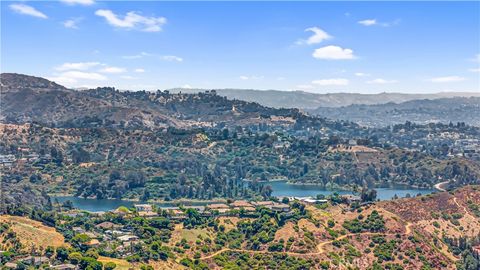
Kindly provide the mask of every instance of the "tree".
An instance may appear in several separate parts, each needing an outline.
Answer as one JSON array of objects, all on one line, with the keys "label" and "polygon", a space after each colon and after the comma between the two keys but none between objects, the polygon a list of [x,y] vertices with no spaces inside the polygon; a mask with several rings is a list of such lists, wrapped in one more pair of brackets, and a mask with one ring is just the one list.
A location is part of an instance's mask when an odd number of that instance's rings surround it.
[{"label": "tree", "polygon": [[68,257],[69,261],[73,264],[79,264],[83,256],[82,255],[80,252],[73,252],[68,255]]},{"label": "tree", "polygon": [[116,268],[116,264],[113,262],[107,262],[104,266],[104,270],[112,270]]},{"label": "tree", "polygon": [[377,191],[374,189],[363,188],[361,192],[361,198],[362,202],[368,202],[375,201],[377,196]]}]

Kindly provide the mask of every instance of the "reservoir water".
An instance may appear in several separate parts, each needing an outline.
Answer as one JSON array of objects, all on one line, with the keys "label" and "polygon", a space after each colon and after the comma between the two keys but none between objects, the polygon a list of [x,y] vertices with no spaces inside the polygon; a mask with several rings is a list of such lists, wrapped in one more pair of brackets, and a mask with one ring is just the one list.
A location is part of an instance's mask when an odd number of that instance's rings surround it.
[{"label": "reservoir water", "polygon": [[[272,196],[305,197],[314,197],[319,194],[322,194],[326,196],[336,192],[340,194],[353,194],[349,191],[338,191],[326,190],[319,186],[315,185],[299,185],[289,184],[283,181],[273,181],[267,184],[272,186],[273,191]],[[121,206],[131,207],[138,202],[115,199],[102,199],[98,200],[94,199],[87,199],[71,196],[64,197],[52,197],[60,202],[64,202],[68,200],[72,201],[73,205],[77,208],[88,211],[94,212],[107,211],[115,209]],[[377,198],[381,200],[390,200],[396,195],[399,197],[404,197],[409,193],[412,197],[418,194],[428,194],[437,190],[433,189],[422,189],[398,186],[399,187],[383,188],[375,188],[377,191]],[[158,205],[165,206],[175,206],[175,203],[164,203]],[[201,205],[205,205],[205,203],[197,202],[199,203],[188,203],[188,205],[193,205],[197,206]]]}]

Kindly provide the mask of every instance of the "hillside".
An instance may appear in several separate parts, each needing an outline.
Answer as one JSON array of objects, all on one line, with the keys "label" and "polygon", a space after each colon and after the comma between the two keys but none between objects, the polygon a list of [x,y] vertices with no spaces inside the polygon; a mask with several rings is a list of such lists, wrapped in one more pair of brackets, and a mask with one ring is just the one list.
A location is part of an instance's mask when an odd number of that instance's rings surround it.
[{"label": "hillside", "polygon": [[[400,103],[414,100],[447,98],[458,97],[480,97],[480,93],[470,92],[461,93],[459,92],[444,92],[432,94],[416,94],[394,93],[365,94],[351,93],[330,93],[322,94],[299,91],[260,90],[246,89],[214,89],[217,93],[230,99],[236,99],[259,103],[264,106],[276,108],[286,108],[315,109],[319,107],[335,108],[358,104],[372,105],[377,104],[396,103]],[[184,93],[197,93],[205,91],[204,89],[193,89],[178,88],[168,90],[175,93],[181,92]]]},{"label": "hillside", "polygon": [[[450,193],[444,192],[425,196],[373,203],[362,206],[341,202],[334,196],[328,199],[328,203],[307,204],[297,201],[287,202],[288,212],[277,212],[265,207],[258,207],[253,210],[233,210],[226,216],[214,211],[207,214],[201,214],[195,210],[181,208],[175,212],[157,209],[162,216],[146,218],[135,211],[123,214],[117,211],[106,214],[91,214],[72,211],[63,212],[57,209],[56,229],[69,237],[66,241],[84,256],[92,256],[92,251],[108,254],[107,250],[118,245],[118,241],[108,236],[108,231],[95,225],[107,224],[121,228],[135,235],[136,255],[120,248],[115,254],[124,259],[110,259],[105,256],[97,258],[100,262],[112,261],[124,266],[127,259],[136,270],[143,264],[150,264],[155,269],[180,269],[184,267],[191,269],[255,269],[267,265],[273,269],[462,269],[457,267],[477,267],[479,262],[474,259],[474,247],[480,243],[480,213],[478,207],[480,200],[480,186],[466,186]],[[87,242],[78,242],[81,238],[103,240],[92,249]],[[20,217],[0,216],[4,219],[20,219],[22,223],[35,224],[39,222]],[[33,239],[32,244],[37,247],[40,243]],[[22,233],[15,227],[11,227],[17,234]],[[69,256],[70,262],[76,262]],[[68,218],[67,213],[74,216]]]},{"label": "hillside", "polygon": [[443,98],[414,100],[401,103],[393,103],[370,105],[356,105],[344,106],[336,108],[326,107],[321,107],[308,111],[313,114],[332,119],[345,120],[354,122],[364,126],[379,127],[404,123],[409,121],[421,124],[442,122],[443,123],[449,123],[464,122],[469,125],[480,126],[480,97],[457,97],[453,98]]},{"label": "hillside", "polygon": [[[28,123],[35,122],[50,126],[67,127],[83,127],[100,126],[134,128],[155,129],[170,127],[183,128],[199,127],[265,125],[291,126],[295,125],[297,120],[304,120],[308,118],[297,109],[275,109],[262,106],[257,103],[233,100],[217,95],[214,91],[195,94],[171,94],[167,91],[148,92],[142,91],[137,92],[119,91],[113,88],[100,88],[81,91],[70,90],[44,79],[20,74],[3,73],[1,77],[2,113],[0,121],[8,123]],[[323,120],[310,118],[318,123]]]}]

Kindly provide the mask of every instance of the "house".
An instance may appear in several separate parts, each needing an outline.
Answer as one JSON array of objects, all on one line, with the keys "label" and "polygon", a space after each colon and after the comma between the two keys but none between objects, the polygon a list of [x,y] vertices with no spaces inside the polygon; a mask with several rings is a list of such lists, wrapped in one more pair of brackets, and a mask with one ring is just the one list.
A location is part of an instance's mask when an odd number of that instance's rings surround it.
[{"label": "house", "polygon": [[359,196],[348,194],[343,195],[339,196],[348,204],[350,204],[356,202],[361,202],[361,198]]},{"label": "house", "polygon": [[41,265],[49,262],[49,260],[47,257],[41,256],[30,256],[23,258],[18,260],[18,261],[28,265],[39,266]]},{"label": "house", "polygon": [[4,267],[8,269],[17,269],[17,264],[12,262],[8,262],[6,263],[5,263]]},{"label": "house", "polygon": [[153,211],[140,211],[138,212],[139,216],[144,217],[154,217],[158,216],[158,213],[157,213]]},{"label": "house", "polygon": [[75,265],[71,264],[63,264],[59,265],[51,266],[50,269],[63,270],[75,270],[78,268]]},{"label": "house", "polygon": [[90,239],[89,241],[85,243],[86,246],[93,247],[98,247],[100,245],[100,241],[97,239]]},{"label": "house", "polygon": [[230,209],[230,207],[228,205],[219,203],[220,204],[210,204],[206,206],[206,208],[212,211],[218,211],[220,213],[225,213],[229,211]]},{"label": "house", "polygon": [[273,205],[275,203],[272,201],[259,201],[257,202],[252,202],[253,205],[257,207],[267,207],[267,208]]},{"label": "house", "polygon": [[124,236],[119,236],[117,239],[122,242],[128,242],[133,241],[138,239],[138,237],[134,235],[122,235]]},{"label": "house", "polygon": [[135,204],[134,206],[137,212],[152,212],[153,210],[153,206],[150,204]]},{"label": "house", "polygon": [[118,236],[125,235],[126,233],[122,231],[116,230],[108,230],[104,232],[106,233],[106,234],[114,236]]},{"label": "house", "polygon": [[79,227],[73,227],[72,229],[75,233],[80,234],[85,232],[85,230],[83,228]]},{"label": "house", "polygon": [[277,203],[273,205],[272,204],[271,208],[273,211],[280,212],[289,212],[290,210],[290,206],[287,204],[279,203]]},{"label": "house", "polygon": [[308,204],[315,204],[322,203],[326,203],[329,201],[325,199],[316,199],[309,197],[305,197],[307,198],[299,198],[299,200]]},{"label": "house", "polygon": [[104,229],[102,230],[117,228],[121,227],[121,225],[118,225],[111,222],[106,221],[101,223],[100,223],[94,226],[98,229]]},{"label": "house", "polygon": [[250,203],[246,201],[242,200],[237,200],[230,204],[231,207],[238,210],[242,208],[246,209],[247,208],[253,208],[253,205]]}]

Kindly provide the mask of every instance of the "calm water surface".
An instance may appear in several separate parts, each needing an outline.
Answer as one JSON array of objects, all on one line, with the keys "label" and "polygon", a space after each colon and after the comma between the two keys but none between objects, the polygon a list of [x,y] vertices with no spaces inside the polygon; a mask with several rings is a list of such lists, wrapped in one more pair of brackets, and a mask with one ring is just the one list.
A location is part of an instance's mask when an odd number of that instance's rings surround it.
[{"label": "calm water surface", "polygon": [[[299,185],[289,184],[283,181],[269,182],[268,184],[272,186],[273,191],[272,196],[285,196],[304,197],[315,196],[319,194],[322,194],[326,196],[336,192],[340,194],[353,194],[349,191],[338,191],[326,190],[320,186],[314,185]],[[434,189],[421,189],[399,186],[400,187],[388,188],[374,188],[377,192],[377,198],[381,200],[388,200],[393,198],[395,194],[399,197],[404,197],[408,194],[415,196],[419,193],[423,195],[425,194],[429,194],[437,190]]]},{"label": "calm water surface", "polygon": [[[72,201],[73,205],[77,208],[88,211],[95,212],[107,211],[115,209],[121,206],[131,207],[140,202],[135,202],[116,199],[103,199],[99,200],[93,199],[86,199],[70,196],[64,197],[55,197],[52,199],[56,199],[60,202],[64,202],[68,200]],[[297,185],[289,184],[283,181],[277,181],[268,183],[273,189],[273,196],[283,196],[304,197],[315,196],[319,194],[322,194],[326,196],[336,192],[331,190],[327,190],[315,185]],[[391,199],[396,195],[399,197],[405,197],[407,193],[414,197],[418,194],[428,194],[434,192],[434,189],[420,189],[405,187],[397,187],[393,188],[376,188],[377,192],[377,198],[381,200],[387,200]],[[156,204],[164,207],[177,205],[175,203]],[[188,203],[188,205],[199,206],[203,206],[207,203]],[[340,194],[353,194],[349,191],[337,191]]]}]

